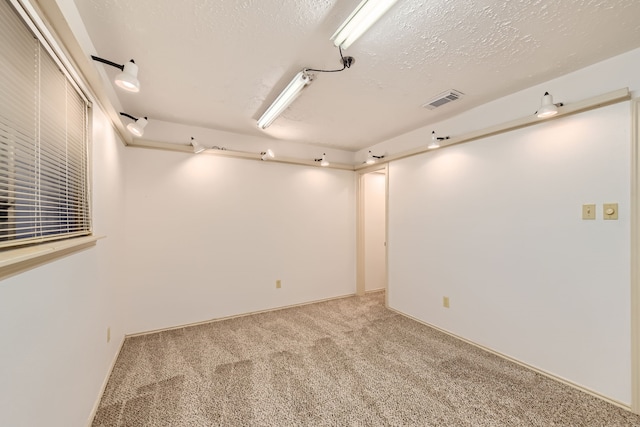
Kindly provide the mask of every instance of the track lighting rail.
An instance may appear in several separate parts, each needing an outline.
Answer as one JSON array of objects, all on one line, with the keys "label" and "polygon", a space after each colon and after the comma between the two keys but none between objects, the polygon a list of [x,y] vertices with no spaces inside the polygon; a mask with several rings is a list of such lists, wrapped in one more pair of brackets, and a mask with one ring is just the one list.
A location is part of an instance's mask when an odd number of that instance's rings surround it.
[{"label": "track lighting rail", "polygon": [[[534,125],[548,119],[539,118],[535,115],[528,115],[528,116],[508,122],[471,132],[458,136],[451,137],[450,140],[443,148],[470,142],[487,137]],[[552,119],[580,113],[586,111],[625,101],[631,99],[631,94],[628,88],[623,88],[614,91],[563,106],[562,110],[557,113]],[[425,153],[431,150],[422,146],[417,148],[388,156],[383,162],[389,162]],[[356,165],[353,169],[358,170],[366,168],[369,165]]]}]

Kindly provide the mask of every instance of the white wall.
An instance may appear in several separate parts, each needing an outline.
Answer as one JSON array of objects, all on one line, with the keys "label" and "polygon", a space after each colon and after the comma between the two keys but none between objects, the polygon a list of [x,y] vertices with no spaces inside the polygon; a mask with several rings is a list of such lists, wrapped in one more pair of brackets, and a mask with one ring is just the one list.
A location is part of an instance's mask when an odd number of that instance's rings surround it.
[{"label": "white wall", "polygon": [[364,179],[364,240],[365,248],[364,252],[365,256],[365,291],[370,291],[386,288],[386,250],[385,246],[386,232],[386,175],[374,172],[363,175]]},{"label": "white wall", "polygon": [[[126,229],[127,233],[127,299],[131,306],[127,333],[134,333],[355,293],[355,181],[354,172],[229,158],[205,154],[200,155],[135,148],[128,148],[127,153]],[[282,289],[276,289],[275,281],[282,280]]]},{"label": "white wall", "polygon": [[[355,218],[354,177],[352,172],[122,147],[98,106],[94,106],[93,199],[96,234],[107,235],[95,247],[0,282],[0,426],[84,426],[125,333],[133,333],[352,293],[355,289]],[[392,307],[591,388],[620,401],[629,403],[629,234],[628,105],[621,104],[390,164],[389,301]],[[440,135],[455,135],[533,113],[544,90],[552,91],[557,101],[569,103],[626,86],[638,91],[640,49],[473,110],[434,127]],[[614,222],[578,220],[581,203],[620,202],[621,220]],[[433,126],[380,143],[374,150],[379,154],[401,151],[427,142]],[[451,309],[441,308],[441,297],[451,297]],[[112,340],[106,344],[106,328],[111,326]],[[282,280],[283,289],[274,289],[276,279]]]},{"label": "white wall", "polygon": [[[93,200],[95,233],[109,236],[98,242],[97,246],[4,280],[0,281],[0,386],[0,426],[43,426],[62,427],[85,426],[109,368],[123,338],[124,325],[119,316],[120,309],[116,297],[116,289],[121,279],[117,274],[122,246],[123,183],[122,162],[124,147],[114,136],[99,108],[94,106],[93,180]],[[109,345],[106,341],[106,329],[112,325],[112,339]]]},{"label": "white wall", "polygon": [[[353,172],[123,147],[99,107],[94,106],[93,165],[93,202],[95,234],[108,236],[94,247],[0,282],[0,426],[76,426],[85,425],[125,334],[355,293],[355,182]],[[106,328],[111,326],[111,343],[106,342]],[[274,288],[277,279],[282,280],[282,289]]]},{"label": "white wall", "polygon": [[[389,303],[392,308],[596,391],[622,403],[630,404],[630,156],[630,110],[629,101],[573,116],[394,162],[389,167]],[[602,220],[602,203],[619,202],[621,219],[611,222]],[[598,203],[597,221],[581,220],[581,204]],[[450,297],[451,308],[445,309],[442,304],[443,295]]]}]

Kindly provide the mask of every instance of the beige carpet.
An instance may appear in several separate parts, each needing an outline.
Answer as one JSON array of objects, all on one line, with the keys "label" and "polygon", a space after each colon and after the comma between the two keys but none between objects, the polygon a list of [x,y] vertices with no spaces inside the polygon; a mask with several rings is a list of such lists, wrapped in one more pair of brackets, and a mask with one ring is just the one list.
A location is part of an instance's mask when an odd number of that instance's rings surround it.
[{"label": "beige carpet", "polygon": [[352,297],[127,339],[111,376],[92,426],[453,426],[640,426],[640,417],[509,362],[385,309],[382,292],[364,297]]}]

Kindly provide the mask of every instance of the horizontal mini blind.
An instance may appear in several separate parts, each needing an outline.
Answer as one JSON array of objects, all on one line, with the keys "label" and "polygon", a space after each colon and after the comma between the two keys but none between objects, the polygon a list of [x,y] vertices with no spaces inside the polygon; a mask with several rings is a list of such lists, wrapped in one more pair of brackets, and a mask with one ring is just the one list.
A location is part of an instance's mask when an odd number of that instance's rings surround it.
[{"label": "horizontal mini blind", "polygon": [[0,112],[0,249],[19,245],[30,244],[91,234],[91,226],[88,179],[88,103],[7,0],[0,0]]}]

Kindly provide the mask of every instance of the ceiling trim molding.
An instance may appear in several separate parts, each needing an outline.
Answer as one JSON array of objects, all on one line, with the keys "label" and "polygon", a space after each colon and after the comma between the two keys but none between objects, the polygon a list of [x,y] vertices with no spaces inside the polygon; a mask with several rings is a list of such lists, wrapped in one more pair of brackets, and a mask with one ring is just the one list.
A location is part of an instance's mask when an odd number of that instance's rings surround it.
[{"label": "ceiling trim molding", "polygon": [[[386,155],[374,164],[348,164],[332,163],[324,168],[354,171],[366,171],[379,169],[380,167],[393,161],[402,159],[481,139],[490,136],[496,135],[531,126],[544,122],[602,107],[631,99],[631,94],[628,88],[623,88],[574,103],[560,107],[557,115],[550,118],[539,118],[533,114],[522,118],[450,138],[440,147],[436,149],[428,149],[426,145],[395,154]],[[185,145],[142,139],[135,139],[127,147],[157,149],[176,152],[193,153],[193,148],[189,145]],[[262,161],[260,152],[251,152],[209,148],[201,154]],[[277,157],[266,162],[292,164],[306,166],[321,167],[317,161],[290,157]]]},{"label": "ceiling trim molding", "polygon": [[[192,145],[183,145],[145,139],[134,139],[132,143],[128,144],[127,147],[134,148],[141,148],[161,150],[194,154]],[[290,157],[279,157],[263,161],[267,163],[278,163],[291,164],[329,169],[334,169],[354,171],[354,166],[349,164],[337,163],[331,162],[329,166],[320,166],[319,162],[312,159],[310,160]],[[262,157],[261,153],[255,152],[240,151],[223,149],[208,148],[197,155],[209,155],[243,159],[262,161]]]},{"label": "ceiling trim molding", "polygon": [[[617,90],[593,97],[574,103],[559,107],[558,114],[550,118],[539,118],[533,114],[529,116],[479,130],[470,132],[456,137],[452,137],[436,149],[428,149],[426,145],[396,154],[387,155],[382,159],[379,160],[377,164],[382,164],[391,162],[397,160],[443,149],[448,147],[470,142],[490,136],[496,135],[560,118],[632,99],[628,88],[623,88]],[[354,169],[358,171],[370,166],[368,165],[356,165]]]}]

